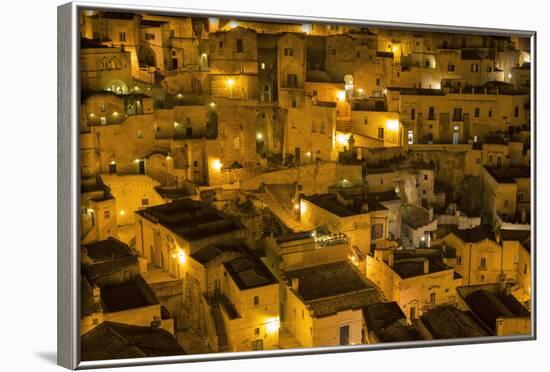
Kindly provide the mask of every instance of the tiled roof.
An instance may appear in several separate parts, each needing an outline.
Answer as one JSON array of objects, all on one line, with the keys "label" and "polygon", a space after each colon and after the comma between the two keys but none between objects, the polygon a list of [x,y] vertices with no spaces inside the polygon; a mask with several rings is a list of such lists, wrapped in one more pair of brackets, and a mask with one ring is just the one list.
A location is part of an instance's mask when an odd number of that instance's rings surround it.
[{"label": "tiled roof", "polygon": [[439,307],[430,310],[422,315],[420,319],[424,325],[435,339],[444,339],[470,337],[479,337],[490,336],[472,317],[469,313],[457,309],[453,307]]},{"label": "tiled roof", "polygon": [[144,327],[112,322],[104,322],[81,337],[81,359],[85,361],[148,357],[170,356],[175,355],[182,355],[186,354],[184,349],[180,346],[176,339],[167,331],[163,329],[153,329],[150,327]]},{"label": "tiled roof", "polygon": [[159,303],[153,291],[141,276],[140,274],[130,280],[120,284],[106,286],[101,289],[101,299],[105,309],[105,312],[116,312],[121,311],[158,304]]}]

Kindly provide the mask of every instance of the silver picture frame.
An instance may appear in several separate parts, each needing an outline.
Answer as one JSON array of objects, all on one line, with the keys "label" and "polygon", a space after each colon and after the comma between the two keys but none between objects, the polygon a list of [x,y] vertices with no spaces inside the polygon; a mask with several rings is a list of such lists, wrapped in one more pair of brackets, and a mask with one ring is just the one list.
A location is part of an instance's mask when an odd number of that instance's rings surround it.
[{"label": "silver picture frame", "polygon": [[[71,369],[87,369],[91,368],[193,362],[314,354],[321,354],[392,349],[535,340],[537,336],[536,227],[536,92],[537,47],[536,31],[466,27],[446,25],[419,24],[350,19],[326,18],[227,11],[220,11],[152,6],[131,6],[79,1],[74,1],[58,7],[58,120],[57,204],[58,208],[57,249],[57,356],[58,365]],[[165,15],[229,17],[252,20],[288,21],[385,27],[407,30],[436,31],[477,34],[514,35],[531,39],[531,146],[532,160],[531,165],[532,181],[531,236],[533,248],[531,252],[532,313],[531,334],[523,336],[496,336],[476,338],[375,344],[248,352],[221,353],[135,359],[122,359],[103,361],[81,362],[79,325],[80,315],[80,273],[79,240],[80,178],[79,129],[80,84],[79,73],[79,11],[85,9],[123,11],[152,12]]]}]

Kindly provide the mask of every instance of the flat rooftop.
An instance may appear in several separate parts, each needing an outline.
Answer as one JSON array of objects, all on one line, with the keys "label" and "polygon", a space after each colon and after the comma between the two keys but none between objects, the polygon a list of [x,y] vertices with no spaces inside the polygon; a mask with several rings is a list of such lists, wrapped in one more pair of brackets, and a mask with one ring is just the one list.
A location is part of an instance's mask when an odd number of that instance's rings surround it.
[{"label": "flat rooftop", "polygon": [[[388,209],[379,203],[373,200],[369,200],[355,199],[346,204],[338,200],[337,196],[332,194],[317,194],[304,197],[304,199],[327,211],[340,217],[349,217],[369,213],[370,211],[383,210]],[[366,205],[367,210],[363,209]]]},{"label": "flat rooftop", "polygon": [[242,230],[242,227],[238,221],[230,217],[206,203],[190,199],[181,199],[170,203],[151,207],[135,212],[139,215],[155,223],[159,223],[183,238],[188,241],[198,240],[213,236],[232,232]]}]

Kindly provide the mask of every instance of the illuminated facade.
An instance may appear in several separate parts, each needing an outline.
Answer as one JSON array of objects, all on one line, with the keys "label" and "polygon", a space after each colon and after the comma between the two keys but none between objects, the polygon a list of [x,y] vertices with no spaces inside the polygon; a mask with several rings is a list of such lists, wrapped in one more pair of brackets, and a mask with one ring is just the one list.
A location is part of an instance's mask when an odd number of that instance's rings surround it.
[{"label": "illuminated facade", "polygon": [[[530,51],[524,39],[350,26],[91,11],[81,13],[80,92],[81,237],[83,266],[81,327],[83,346],[97,354],[98,342],[116,332],[146,344],[145,329],[163,329],[150,338],[175,354],[279,349],[525,333],[530,321],[529,313],[514,314],[519,307],[502,311],[495,319],[477,313],[484,301],[514,301],[529,310],[531,297]],[[102,250],[99,264],[89,257],[93,246]],[[461,322],[476,322],[467,336],[460,329]],[[435,327],[441,318],[456,322],[446,329]]]}]

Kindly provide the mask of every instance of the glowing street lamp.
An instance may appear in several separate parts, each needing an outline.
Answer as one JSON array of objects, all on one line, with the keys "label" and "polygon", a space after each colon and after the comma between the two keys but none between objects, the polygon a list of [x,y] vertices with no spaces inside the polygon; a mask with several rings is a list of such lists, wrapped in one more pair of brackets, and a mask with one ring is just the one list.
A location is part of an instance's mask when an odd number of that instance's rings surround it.
[{"label": "glowing street lamp", "polygon": [[276,318],[272,318],[267,321],[269,322],[266,322],[266,331],[269,333],[274,333],[278,331],[280,327],[280,320],[277,316]]},{"label": "glowing street lamp", "polygon": [[398,120],[392,119],[394,120],[387,120],[386,125],[387,129],[393,131],[397,131],[399,127],[399,123]]},{"label": "glowing street lamp", "polygon": [[219,159],[215,159],[212,163],[212,168],[217,171],[220,171],[222,168],[222,164],[220,160]]},{"label": "glowing street lamp", "polygon": [[258,133],[256,137],[258,141],[259,139],[260,141],[264,138],[263,137],[262,133]]},{"label": "glowing street lamp", "polygon": [[337,92],[337,99],[340,101],[344,101],[346,97],[346,92],[343,90]]},{"label": "glowing street lamp", "polygon": [[229,96],[232,97],[232,90],[235,84],[235,79],[233,78],[229,78],[226,80],[226,84],[229,89]]},{"label": "glowing street lamp", "polygon": [[340,145],[348,145],[349,137],[348,135],[341,133],[336,135],[336,140]]}]

